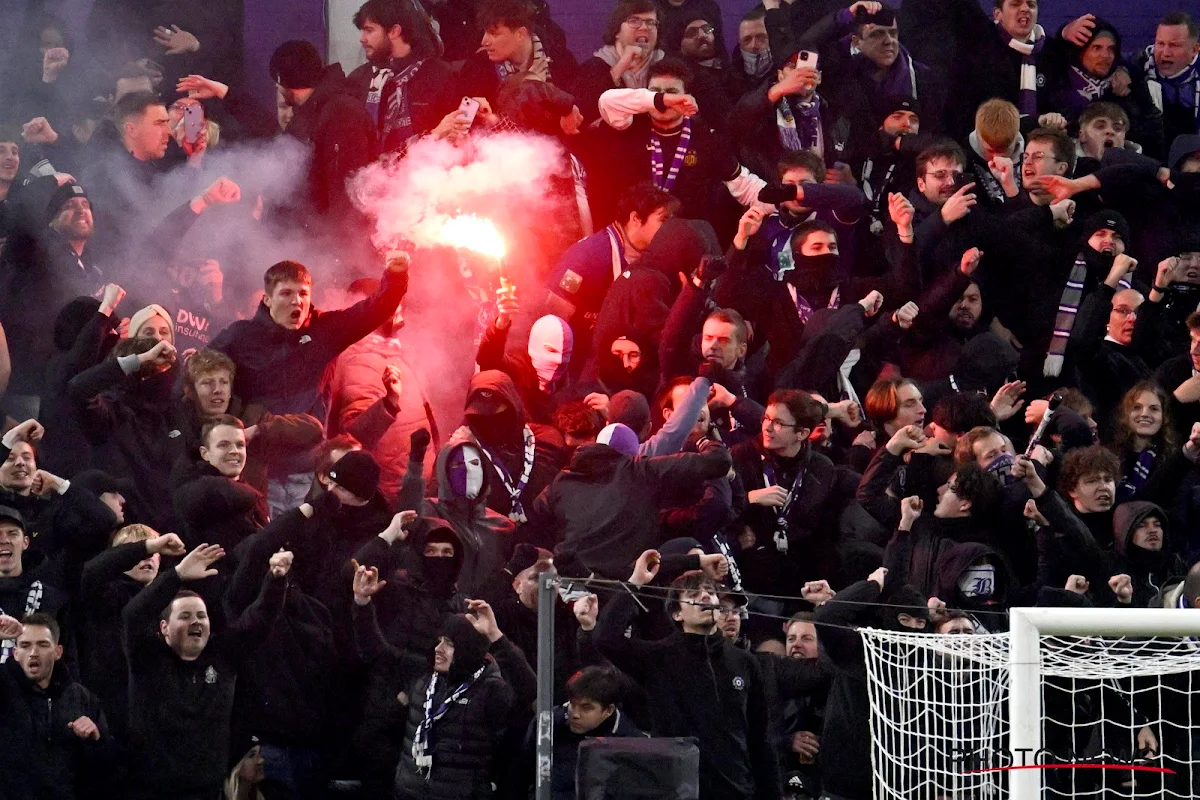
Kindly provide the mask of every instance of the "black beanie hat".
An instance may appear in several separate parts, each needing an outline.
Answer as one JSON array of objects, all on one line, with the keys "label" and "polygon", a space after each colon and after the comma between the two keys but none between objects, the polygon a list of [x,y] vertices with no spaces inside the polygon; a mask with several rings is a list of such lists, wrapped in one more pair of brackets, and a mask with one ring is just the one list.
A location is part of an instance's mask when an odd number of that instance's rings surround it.
[{"label": "black beanie hat", "polygon": [[365,500],[370,500],[377,492],[380,473],[380,468],[377,462],[368,452],[360,451],[349,451],[331,467],[328,474],[330,479],[359,498]]},{"label": "black beanie hat", "polygon": [[274,81],[285,89],[309,89],[317,86],[324,72],[324,64],[315,46],[307,41],[299,40],[290,40],[279,46],[270,57],[269,68],[270,74]]},{"label": "black beanie hat", "polygon": [[477,631],[465,615],[456,614],[447,617],[441,628],[440,635],[450,640],[454,646],[453,660],[447,675],[451,683],[455,684],[463,682],[483,664],[491,644],[486,637]]},{"label": "black beanie hat", "polygon": [[58,187],[51,196],[46,207],[46,218],[48,223],[55,218],[66,203],[77,197],[88,199],[86,191],[79,183],[69,182]]},{"label": "black beanie hat", "polygon": [[56,348],[61,351],[67,351],[74,345],[75,341],[84,327],[98,311],[100,306],[100,301],[91,297],[81,296],[70,300],[59,312],[55,320],[53,332],[53,340]]},{"label": "black beanie hat", "polygon": [[1111,230],[1121,237],[1122,241],[1128,249],[1131,239],[1130,226],[1123,215],[1115,211],[1105,209],[1096,212],[1087,218],[1083,230],[1082,240],[1085,244],[1097,231],[1106,229]]},{"label": "black beanie hat", "polygon": [[899,111],[910,111],[920,117],[920,111],[918,102],[915,98],[905,95],[898,95],[884,94],[875,96],[872,105],[876,124],[879,128],[890,115]]}]

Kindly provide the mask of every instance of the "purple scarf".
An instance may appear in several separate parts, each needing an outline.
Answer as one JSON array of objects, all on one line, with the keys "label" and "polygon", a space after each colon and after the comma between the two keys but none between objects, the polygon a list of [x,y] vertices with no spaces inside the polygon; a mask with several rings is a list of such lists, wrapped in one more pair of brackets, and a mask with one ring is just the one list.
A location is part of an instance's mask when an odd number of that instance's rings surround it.
[{"label": "purple scarf", "polygon": [[1081,112],[1089,104],[1103,99],[1110,89],[1112,84],[1111,76],[1098,79],[1093,77],[1077,66],[1072,66],[1068,72],[1068,83],[1071,90],[1062,100],[1074,116]]},{"label": "purple scarf", "polygon": [[[889,97],[911,97],[919,100],[916,75],[916,65],[910,53],[904,46],[899,45],[899,54],[894,62],[884,75],[878,85],[878,90],[881,95]],[[864,69],[870,74],[876,66],[873,62],[863,56],[862,61]]]}]

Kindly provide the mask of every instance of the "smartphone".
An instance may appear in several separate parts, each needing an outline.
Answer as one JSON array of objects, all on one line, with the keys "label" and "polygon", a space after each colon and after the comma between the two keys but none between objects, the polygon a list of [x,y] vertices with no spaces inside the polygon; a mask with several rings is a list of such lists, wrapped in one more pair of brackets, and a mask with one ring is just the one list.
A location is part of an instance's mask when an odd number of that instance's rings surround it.
[{"label": "smartphone", "polygon": [[819,69],[819,54],[812,51],[802,50],[798,53],[797,60],[797,66],[815,70]]},{"label": "smartphone", "polygon": [[464,97],[461,102],[459,108],[459,113],[465,115],[468,125],[472,125],[480,106],[479,101],[469,97]]},{"label": "smartphone", "polygon": [[959,173],[954,182],[953,187],[956,192],[970,184],[976,183],[976,178],[973,172],[969,170]]},{"label": "smartphone", "polygon": [[184,107],[183,112],[184,138],[190,144],[195,144],[198,140],[205,124],[204,113],[203,107],[197,103],[191,103]]}]

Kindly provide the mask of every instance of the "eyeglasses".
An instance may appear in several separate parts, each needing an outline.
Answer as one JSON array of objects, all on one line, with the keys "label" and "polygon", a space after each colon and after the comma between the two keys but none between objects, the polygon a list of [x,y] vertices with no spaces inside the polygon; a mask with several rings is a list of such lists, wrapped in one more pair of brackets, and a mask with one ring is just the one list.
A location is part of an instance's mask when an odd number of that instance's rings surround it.
[{"label": "eyeglasses", "polygon": [[1047,159],[1058,163],[1058,160],[1052,153],[1038,152],[1031,153],[1027,151],[1022,154],[1021,159],[1022,163],[1040,163]]},{"label": "eyeglasses", "polygon": [[626,24],[633,28],[656,29],[659,27],[659,21],[656,19],[649,19],[638,17],[629,17],[624,20],[624,24]]},{"label": "eyeglasses", "polygon": [[944,169],[928,172],[926,172],[926,177],[941,181],[946,180],[950,178],[957,179],[964,174],[964,170],[955,170]]},{"label": "eyeglasses", "polygon": [[777,418],[766,416],[763,417],[763,427],[770,430],[776,430],[786,428],[795,428],[799,426],[794,423],[787,423]]},{"label": "eyeglasses", "polygon": [[709,24],[706,24],[699,27],[687,29],[684,33],[684,38],[689,39],[698,38],[701,34],[708,35],[712,35],[715,29],[713,25]]},{"label": "eyeglasses", "polygon": [[1137,316],[1138,310],[1122,306],[1112,307],[1112,313],[1121,318],[1126,318],[1132,316]]}]

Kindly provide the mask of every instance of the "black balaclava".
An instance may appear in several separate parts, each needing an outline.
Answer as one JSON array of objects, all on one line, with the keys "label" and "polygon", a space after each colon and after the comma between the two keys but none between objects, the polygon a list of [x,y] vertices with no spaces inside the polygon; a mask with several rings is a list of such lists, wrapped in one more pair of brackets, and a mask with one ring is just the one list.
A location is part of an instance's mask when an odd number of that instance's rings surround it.
[{"label": "black balaclava", "polygon": [[422,575],[427,586],[434,595],[445,596],[453,594],[463,559],[462,545],[459,539],[449,527],[437,527],[430,531],[425,538],[425,543],[450,543],[454,549],[454,555],[450,557],[438,557],[422,556]]},{"label": "black balaclava", "polygon": [[878,608],[878,621],[881,628],[892,631],[916,633],[921,631],[904,626],[900,623],[898,618],[900,614],[907,614],[916,619],[928,619],[926,600],[918,590],[911,586],[905,584],[889,592],[886,588],[884,592],[880,597],[880,602],[886,604]]},{"label": "black balaclava", "polygon": [[495,446],[515,446],[521,444],[522,428],[518,425],[515,412],[510,407],[500,412],[493,414],[476,414],[468,415],[467,419],[469,427],[486,445]]},{"label": "black balaclava", "polygon": [[453,661],[446,675],[451,688],[456,687],[467,679],[482,666],[486,658],[490,645],[486,637],[477,631],[465,615],[457,614],[447,617],[439,634],[454,643]]}]

